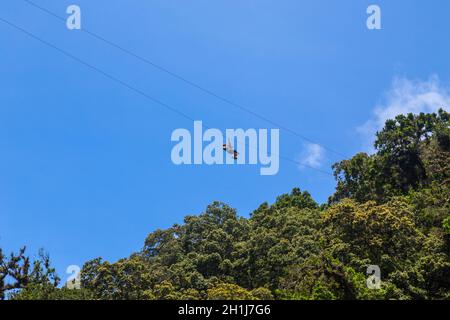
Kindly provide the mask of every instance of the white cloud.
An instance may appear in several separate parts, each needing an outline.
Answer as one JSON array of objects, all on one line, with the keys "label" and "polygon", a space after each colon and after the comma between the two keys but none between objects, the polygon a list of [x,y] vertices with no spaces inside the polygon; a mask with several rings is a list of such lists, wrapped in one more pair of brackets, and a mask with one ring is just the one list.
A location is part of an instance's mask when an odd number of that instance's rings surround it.
[{"label": "white cloud", "polygon": [[306,166],[307,166],[315,168],[320,168],[324,159],[325,151],[323,147],[317,144],[309,143],[310,144],[306,144],[305,150],[303,152],[300,157],[300,163],[299,168],[302,169]]},{"label": "white cloud", "polygon": [[398,77],[394,78],[391,88],[384,95],[381,103],[376,106],[371,119],[357,129],[358,132],[363,135],[366,145],[369,151],[373,151],[372,145],[375,138],[375,133],[383,128],[386,120],[391,119],[400,114],[414,113],[416,114],[421,112],[428,113],[435,112],[440,108],[447,110],[450,108],[450,94],[449,89],[441,85],[438,76],[435,75],[430,77],[428,81],[412,80],[402,77]]}]

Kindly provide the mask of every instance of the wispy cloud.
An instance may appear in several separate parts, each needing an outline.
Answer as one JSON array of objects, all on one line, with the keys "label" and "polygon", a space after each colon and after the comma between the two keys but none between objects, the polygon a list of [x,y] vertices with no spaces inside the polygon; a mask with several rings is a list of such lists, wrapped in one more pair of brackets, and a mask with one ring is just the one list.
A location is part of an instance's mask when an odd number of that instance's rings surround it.
[{"label": "wispy cloud", "polygon": [[437,75],[433,75],[427,81],[417,80],[412,80],[402,77],[398,77],[394,78],[391,88],[384,95],[380,104],[375,107],[372,117],[364,124],[356,129],[364,138],[365,147],[369,152],[373,151],[373,143],[376,132],[383,128],[386,120],[391,119],[400,114],[415,113],[425,112],[426,113],[435,112],[440,108],[448,110],[450,107],[450,93],[448,88],[442,86]]},{"label": "wispy cloud", "polygon": [[300,158],[299,163],[300,161],[299,169],[303,169],[306,165],[307,166],[315,168],[320,168],[322,165],[324,159],[325,151],[323,147],[317,144],[310,143],[305,145],[305,149],[304,150],[300,156]]}]

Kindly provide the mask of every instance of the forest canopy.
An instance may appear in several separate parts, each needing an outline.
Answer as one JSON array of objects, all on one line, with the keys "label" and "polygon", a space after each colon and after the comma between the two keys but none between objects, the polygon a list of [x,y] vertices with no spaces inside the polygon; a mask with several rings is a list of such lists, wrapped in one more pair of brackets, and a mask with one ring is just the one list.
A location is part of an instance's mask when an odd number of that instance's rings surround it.
[{"label": "forest canopy", "polygon": [[[184,222],[163,230],[156,230],[148,235],[141,250],[115,262],[104,261],[101,257],[86,262],[81,270],[78,289],[71,289],[70,285],[61,283],[46,253],[40,252],[38,259],[31,261],[24,248],[7,256],[0,248],[0,299],[243,299],[247,300],[260,299],[450,299],[450,114],[441,109],[437,113],[400,115],[386,122],[385,127],[376,134],[374,154],[361,153],[332,165],[337,183],[335,192],[326,204],[318,205],[308,192],[295,188],[290,193],[279,196],[273,204],[264,202],[246,218],[239,216],[235,209],[224,203],[214,201],[200,215],[184,217]],[[367,267],[379,266],[381,282],[376,290],[367,285]]]}]

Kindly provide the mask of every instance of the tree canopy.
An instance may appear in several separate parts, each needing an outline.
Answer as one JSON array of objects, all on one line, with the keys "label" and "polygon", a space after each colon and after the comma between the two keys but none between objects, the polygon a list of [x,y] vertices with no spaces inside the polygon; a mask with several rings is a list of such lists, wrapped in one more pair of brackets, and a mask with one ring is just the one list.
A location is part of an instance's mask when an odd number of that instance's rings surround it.
[{"label": "tree canopy", "polygon": [[[246,299],[450,299],[450,115],[443,110],[433,114],[401,115],[387,122],[383,129],[376,134],[375,154],[361,153],[333,165],[337,184],[335,192],[323,206],[316,203],[309,193],[296,188],[289,193],[279,196],[273,204],[263,203],[246,218],[239,216],[234,208],[220,202],[213,202],[198,216],[186,216],[183,223],[150,233],[145,240],[142,249],[116,262],[105,261],[100,257],[84,263],[81,273],[81,289],[71,290],[66,285],[62,286],[47,254],[41,252],[38,259],[31,261],[24,248],[6,257],[0,248],[0,299]],[[377,266],[380,271],[380,286],[375,289],[367,286],[369,266]]]}]

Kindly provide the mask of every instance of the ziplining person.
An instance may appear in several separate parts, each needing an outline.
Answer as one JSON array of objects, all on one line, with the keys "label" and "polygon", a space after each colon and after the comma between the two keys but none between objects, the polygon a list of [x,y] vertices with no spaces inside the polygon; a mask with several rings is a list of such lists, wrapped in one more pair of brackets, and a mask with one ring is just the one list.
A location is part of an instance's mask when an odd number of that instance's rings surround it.
[{"label": "ziplining person", "polygon": [[233,147],[229,138],[228,143],[229,144],[223,144],[223,150],[227,152],[228,153],[233,156],[234,160],[237,160],[239,154]]}]

